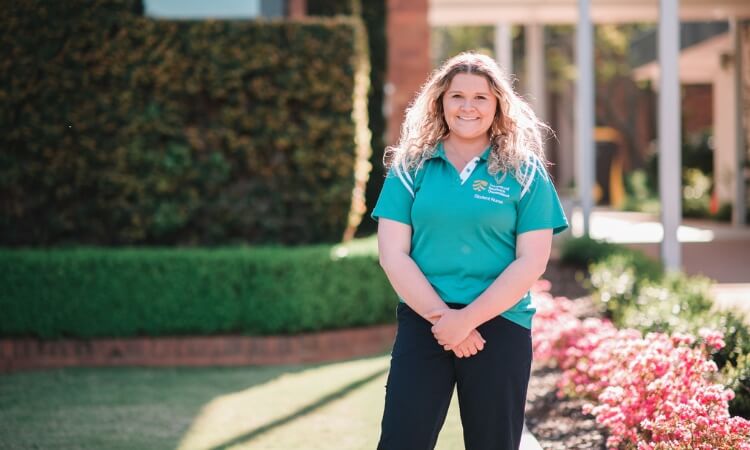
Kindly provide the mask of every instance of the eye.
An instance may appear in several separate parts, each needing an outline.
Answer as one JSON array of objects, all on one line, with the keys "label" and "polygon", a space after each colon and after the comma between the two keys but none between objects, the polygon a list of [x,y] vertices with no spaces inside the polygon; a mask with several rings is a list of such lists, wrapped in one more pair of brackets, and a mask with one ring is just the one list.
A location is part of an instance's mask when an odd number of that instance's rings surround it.
[{"label": "eye", "polygon": [[451,98],[461,98],[461,95],[459,94],[453,94],[452,93]]},{"label": "eye", "polygon": [[475,97],[480,100],[486,100],[487,98],[486,96],[482,95]]}]

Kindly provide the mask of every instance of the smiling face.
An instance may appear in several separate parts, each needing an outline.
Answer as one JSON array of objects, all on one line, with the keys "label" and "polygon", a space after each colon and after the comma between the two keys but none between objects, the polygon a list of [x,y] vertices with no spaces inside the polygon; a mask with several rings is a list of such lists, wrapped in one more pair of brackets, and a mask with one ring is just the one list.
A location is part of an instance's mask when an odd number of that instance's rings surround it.
[{"label": "smiling face", "polygon": [[497,106],[497,100],[490,88],[488,80],[484,76],[464,73],[460,73],[454,76],[442,98],[442,102],[444,118],[450,130],[452,137],[467,141],[474,141],[480,139],[487,139],[488,132],[494,120]]}]

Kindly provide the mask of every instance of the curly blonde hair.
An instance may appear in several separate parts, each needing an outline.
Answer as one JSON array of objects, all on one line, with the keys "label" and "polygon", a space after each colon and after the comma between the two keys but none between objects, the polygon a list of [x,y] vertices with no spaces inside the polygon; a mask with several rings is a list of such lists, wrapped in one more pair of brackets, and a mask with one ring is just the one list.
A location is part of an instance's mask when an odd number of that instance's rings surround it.
[{"label": "curly blonde hair", "polygon": [[450,59],[432,74],[406,112],[398,145],[387,148],[384,160],[387,166],[397,165],[407,170],[417,170],[434,154],[437,144],[448,136],[450,131],[444,117],[442,98],[454,77],[459,73],[485,76],[491,91],[497,99],[497,107],[494,119],[489,131],[491,151],[488,161],[488,172],[495,176],[511,173],[523,187],[525,194],[537,172],[547,175],[547,162],[543,147],[543,135],[552,130],[538,118],[530,106],[514,91],[508,78],[493,59],[485,55],[466,51]]}]

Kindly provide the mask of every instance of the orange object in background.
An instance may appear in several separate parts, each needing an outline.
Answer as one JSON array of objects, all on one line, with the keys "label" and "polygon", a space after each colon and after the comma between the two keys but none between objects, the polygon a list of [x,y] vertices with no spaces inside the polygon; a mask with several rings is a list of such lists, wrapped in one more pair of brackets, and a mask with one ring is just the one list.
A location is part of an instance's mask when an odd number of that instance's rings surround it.
[{"label": "orange object in background", "polygon": [[623,177],[624,151],[622,135],[616,129],[609,127],[595,127],[594,132],[594,137],[596,152],[595,184],[594,198],[597,204],[609,205],[616,208],[621,206],[625,200],[625,193]]},{"label": "orange object in background", "polygon": [[709,211],[711,215],[715,215],[718,213],[719,209],[719,205],[718,196],[717,192],[715,188],[712,189],[710,200],[709,203]]}]

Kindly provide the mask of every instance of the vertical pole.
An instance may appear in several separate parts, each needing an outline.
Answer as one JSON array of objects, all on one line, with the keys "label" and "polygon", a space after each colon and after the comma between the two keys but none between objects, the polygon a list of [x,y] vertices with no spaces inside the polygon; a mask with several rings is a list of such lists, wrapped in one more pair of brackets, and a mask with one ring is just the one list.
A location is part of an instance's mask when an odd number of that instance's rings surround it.
[{"label": "vertical pole", "polygon": [[546,106],[545,81],[545,57],[544,34],[544,26],[541,24],[530,24],[526,26],[526,45],[527,77],[528,89],[531,96],[531,103],[538,117],[543,120],[547,119]]},{"label": "vertical pole", "polygon": [[743,53],[740,23],[737,18],[733,18],[730,24],[731,34],[733,39],[734,55],[734,90],[735,106],[733,114],[735,123],[735,132],[736,170],[734,179],[735,183],[735,191],[732,218],[733,225],[741,227],[745,224],[747,213],[746,183],[745,176],[746,151],[745,132],[743,117]]},{"label": "vertical pole", "polygon": [[512,24],[504,22],[498,22],[495,27],[495,40],[494,45],[496,60],[503,71],[507,74],[513,73],[513,61],[512,44],[513,40],[512,35]]},{"label": "vertical pole", "polygon": [[658,37],[658,50],[660,69],[658,114],[659,188],[661,203],[661,211],[664,233],[661,249],[662,261],[666,269],[679,270],[681,265],[681,250],[677,235],[677,231],[682,217],[681,196],[681,174],[682,170],[681,151],[681,132],[680,128],[681,116],[680,88],[678,58],[680,44],[679,27],[679,0],[660,0],[660,11]]},{"label": "vertical pole", "polygon": [[594,76],[593,53],[593,27],[590,14],[590,0],[579,0],[579,18],[577,26],[576,43],[576,56],[577,72],[576,101],[577,117],[576,124],[577,156],[576,173],[578,192],[583,215],[583,234],[587,237],[590,233],[590,218],[593,207],[593,187],[595,159],[593,134],[594,118]]}]

